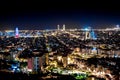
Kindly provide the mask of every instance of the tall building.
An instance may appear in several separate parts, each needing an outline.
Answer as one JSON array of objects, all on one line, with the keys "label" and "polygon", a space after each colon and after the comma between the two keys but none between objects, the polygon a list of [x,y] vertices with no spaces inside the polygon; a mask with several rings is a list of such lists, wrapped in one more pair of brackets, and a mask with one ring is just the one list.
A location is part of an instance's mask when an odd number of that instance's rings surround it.
[{"label": "tall building", "polygon": [[18,38],[19,36],[19,32],[18,27],[16,27],[15,32],[15,38]]},{"label": "tall building", "polygon": [[36,71],[40,71],[38,70],[43,71],[43,66],[45,62],[44,63],[45,58],[44,60],[42,56],[40,57],[34,57],[33,62],[33,70]]},{"label": "tall building", "polygon": [[45,64],[45,56],[39,56],[41,57],[36,57],[28,58],[28,71],[43,71],[43,67]]},{"label": "tall building", "polygon": [[60,25],[58,23],[57,28],[59,31],[60,29]]},{"label": "tall building", "polygon": [[38,71],[39,67],[39,57],[34,57],[33,62],[33,69],[34,71]]},{"label": "tall building", "polygon": [[63,30],[65,30],[65,24],[63,24]]},{"label": "tall building", "polygon": [[32,71],[33,69],[33,58],[28,58],[28,68],[27,66],[28,70],[28,71]]}]

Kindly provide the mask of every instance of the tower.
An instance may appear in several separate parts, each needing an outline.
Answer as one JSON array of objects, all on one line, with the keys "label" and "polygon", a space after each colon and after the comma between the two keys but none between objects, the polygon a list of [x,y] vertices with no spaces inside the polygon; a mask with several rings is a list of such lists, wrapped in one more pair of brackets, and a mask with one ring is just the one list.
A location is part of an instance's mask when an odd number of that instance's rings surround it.
[{"label": "tower", "polygon": [[60,25],[58,23],[57,28],[59,31],[60,29]]},{"label": "tower", "polygon": [[63,24],[63,30],[65,30],[65,24]]},{"label": "tower", "polygon": [[19,36],[18,26],[17,28],[16,26],[15,33],[15,38],[18,38]]}]

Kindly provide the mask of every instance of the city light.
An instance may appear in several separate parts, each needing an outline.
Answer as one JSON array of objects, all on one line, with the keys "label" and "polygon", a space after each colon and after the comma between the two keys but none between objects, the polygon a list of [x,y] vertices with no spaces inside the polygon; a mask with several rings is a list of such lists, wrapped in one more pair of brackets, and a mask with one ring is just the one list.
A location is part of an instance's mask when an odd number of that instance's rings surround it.
[{"label": "city light", "polygon": [[62,56],[58,56],[57,58],[59,62],[60,61],[62,60]]},{"label": "city light", "polygon": [[[22,64],[18,65],[13,65],[9,63],[6,64],[12,67],[8,69],[13,72],[18,72],[20,71],[24,73],[31,74],[38,74],[39,72],[40,71],[44,73],[51,72],[64,75],[70,75],[76,77],[77,79],[83,77],[82,72],[85,72],[86,78],[90,76],[86,76],[88,75],[93,76],[106,78],[105,75],[108,74],[106,70],[110,71],[109,75],[113,70],[109,70],[109,66],[110,67],[113,67],[114,65],[116,72],[118,68],[119,69],[118,63],[116,61],[118,57],[119,59],[120,54],[119,53],[119,40],[118,35],[119,37],[119,32],[115,30],[116,31],[106,31],[105,28],[102,32],[102,30],[94,29],[87,28],[83,29],[72,30],[66,29],[62,29],[56,30],[58,29],[52,30],[36,30],[38,31],[30,30],[19,30],[19,32],[17,27],[16,30],[16,35],[20,35],[16,37],[11,37],[11,35],[9,34],[5,34],[9,37],[1,37],[1,42],[0,44],[5,48],[1,48],[0,55],[1,60],[7,59],[7,62],[13,60],[18,61]],[[6,62],[2,62],[1,65],[3,64]],[[113,76],[112,73],[111,76]],[[40,33],[39,35],[37,34]],[[105,68],[107,69],[103,69],[104,68]],[[78,74],[77,76],[75,75]]]}]

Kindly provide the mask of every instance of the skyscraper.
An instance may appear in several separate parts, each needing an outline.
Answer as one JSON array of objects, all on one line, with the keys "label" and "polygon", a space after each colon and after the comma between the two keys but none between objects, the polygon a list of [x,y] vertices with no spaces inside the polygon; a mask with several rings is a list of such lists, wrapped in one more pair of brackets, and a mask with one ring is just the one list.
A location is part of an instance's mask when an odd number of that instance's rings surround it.
[{"label": "skyscraper", "polygon": [[28,58],[28,71],[32,71],[33,69],[33,58]]},{"label": "skyscraper", "polygon": [[63,30],[65,30],[65,24],[63,24]]},{"label": "skyscraper", "polygon": [[18,38],[19,36],[18,26],[17,28],[16,26],[15,33],[15,38]]},{"label": "skyscraper", "polygon": [[57,28],[59,31],[60,29],[60,25],[58,23]]}]

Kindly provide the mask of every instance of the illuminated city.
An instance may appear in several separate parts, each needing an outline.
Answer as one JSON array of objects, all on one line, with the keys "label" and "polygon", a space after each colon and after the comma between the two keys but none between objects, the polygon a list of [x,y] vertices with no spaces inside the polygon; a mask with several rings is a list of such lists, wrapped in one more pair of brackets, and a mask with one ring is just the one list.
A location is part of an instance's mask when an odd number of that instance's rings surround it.
[{"label": "illuminated city", "polygon": [[[0,69],[5,71],[7,72],[16,73],[35,74],[48,74],[44,77],[42,76],[43,80],[50,77],[55,78],[60,77],[60,75],[69,75],[73,76],[77,79],[86,79],[91,77],[92,78],[99,78],[110,79],[114,80],[114,77],[117,76],[119,77],[119,71],[120,45],[119,41],[120,33],[120,29],[119,27],[110,29],[94,29],[90,28],[80,29],[67,29],[64,23],[61,27],[56,26],[56,29],[50,30],[19,30],[18,26],[15,30],[3,31],[1,31],[1,36],[0,40],[1,44],[0,50],[0,54],[1,64],[0,62],[1,67]],[[51,75],[53,74],[60,74],[58,75]],[[92,80],[94,79],[89,79]]]},{"label": "illuminated city", "polygon": [[103,1],[94,0],[93,2],[90,0],[89,1],[83,0],[71,0],[67,1],[57,0],[56,1],[52,0],[39,0],[40,2],[35,0],[29,1],[16,0],[14,1],[10,0],[8,1],[4,0],[2,3],[0,0],[0,80],[120,80],[120,22],[120,11],[119,2],[115,1],[110,1],[106,3]]}]

